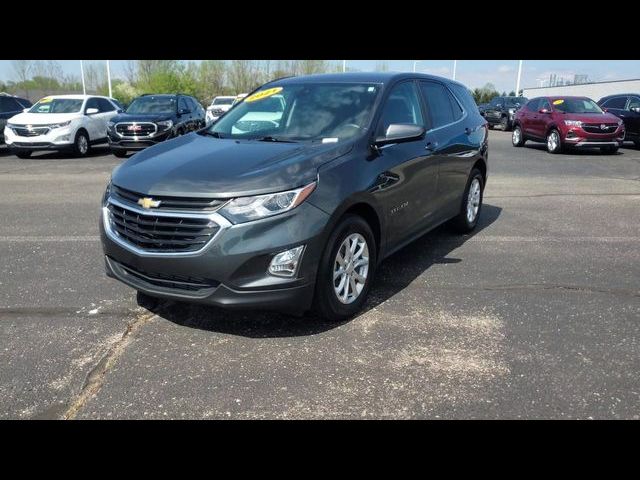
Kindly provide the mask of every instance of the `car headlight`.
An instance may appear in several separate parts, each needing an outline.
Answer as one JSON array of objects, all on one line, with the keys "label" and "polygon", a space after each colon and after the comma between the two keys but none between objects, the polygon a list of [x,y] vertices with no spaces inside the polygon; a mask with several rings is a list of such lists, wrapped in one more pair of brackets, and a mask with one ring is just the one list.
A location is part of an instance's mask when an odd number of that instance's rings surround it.
[{"label": "car headlight", "polygon": [[171,120],[167,120],[165,121],[161,121],[157,122],[158,127],[160,127],[160,129],[165,130],[169,129],[173,127],[173,121]]},{"label": "car headlight", "polygon": [[110,195],[112,183],[112,181],[110,180],[105,190],[102,201],[102,205],[105,206],[107,205],[107,202]]},{"label": "car headlight", "polygon": [[622,125],[624,122],[622,121],[624,120],[618,119],[618,126]]},{"label": "car headlight", "polygon": [[582,122],[578,120],[564,120],[565,125],[568,126],[580,127],[582,126]]},{"label": "car headlight", "polygon": [[512,115],[515,114],[516,110],[515,108],[511,108],[507,111]]},{"label": "car headlight", "polygon": [[66,127],[70,125],[71,123],[71,121],[66,121],[68,122],[62,122],[60,123],[47,125],[50,129],[54,129]]},{"label": "car headlight", "polygon": [[316,186],[315,181],[305,186],[297,189],[284,192],[248,197],[240,197],[232,200],[219,210],[220,213],[234,223],[242,223],[283,213],[292,209],[298,206],[312,193]]}]

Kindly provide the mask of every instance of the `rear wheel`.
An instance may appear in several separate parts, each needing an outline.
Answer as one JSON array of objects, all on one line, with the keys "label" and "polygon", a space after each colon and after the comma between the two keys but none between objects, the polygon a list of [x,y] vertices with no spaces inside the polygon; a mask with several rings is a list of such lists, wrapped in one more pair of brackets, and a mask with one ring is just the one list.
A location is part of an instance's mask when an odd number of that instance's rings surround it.
[{"label": "rear wheel", "polygon": [[16,149],[15,154],[18,158],[25,159],[30,158],[32,154],[32,151],[26,150],[17,150]]},{"label": "rear wheel", "polygon": [[503,131],[508,131],[509,129],[509,121],[507,117],[505,116],[504,115],[501,119],[501,120],[500,124]]},{"label": "rear wheel", "polygon": [[521,147],[523,146],[525,142],[521,128],[519,125],[516,125],[513,130],[512,135],[512,145],[515,147]]},{"label": "rear wheel", "polygon": [[451,226],[460,233],[467,233],[473,230],[476,226],[481,211],[484,185],[484,178],[480,170],[474,168],[471,173],[464,193],[461,208],[458,216],[453,218],[451,222]]},{"label": "rear wheel", "polygon": [[328,241],[320,263],[316,284],[313,310],[325,319],[331,321],[340,321],[348,318],[360,311],[365,302],[374,276],[376,263],[376,247],[375,238],[369,225],[362,217],[355,215],[347,215],[335,228]]},{"label": "rear wheel", "polygon": [[83,157],[87,155],[90,148],[89,143],[89,139],[87,133],[83,131],[78,131],[76,135],[73,147],[73,151],[75,156],[79,157]]},{"label": "rear wheel", "polygon": [[552,129],[547,136],[547,149],[549,153],[556,154],[562,152],[562,146],[559,132],[555,129]]},{"label": "rear wheel", "polygon": [[619,148],[618,146],[604,146],[606,147],[601,147],[601,152],[605,154],[616,154]]}]

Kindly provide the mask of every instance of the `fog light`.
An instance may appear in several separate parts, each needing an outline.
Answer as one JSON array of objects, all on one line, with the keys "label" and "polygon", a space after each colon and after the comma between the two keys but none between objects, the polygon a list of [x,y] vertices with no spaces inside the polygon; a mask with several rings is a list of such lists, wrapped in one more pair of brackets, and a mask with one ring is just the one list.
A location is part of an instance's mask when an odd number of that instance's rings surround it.
[{"label": "fog light", "polygon": [[276,276],[287,277],[292,277],[296,274],[304,248],[304,246],[299,246],[292,249],[276,254],[273,258],[269,266],[269,273]]},{"label": "fog light", "polygon": [[58,142],[68,142],[70,137],[69,135],[63,135],[58,137],[57,137],[55,141]]}]

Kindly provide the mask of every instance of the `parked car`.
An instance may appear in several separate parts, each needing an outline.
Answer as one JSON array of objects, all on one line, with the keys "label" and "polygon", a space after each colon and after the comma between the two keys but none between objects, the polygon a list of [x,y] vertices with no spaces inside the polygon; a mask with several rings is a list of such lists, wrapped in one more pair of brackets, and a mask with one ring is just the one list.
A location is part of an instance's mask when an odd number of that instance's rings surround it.
[{"label": "parked car", "polygon": [[28,158],[33,151],[48,150],[70,150],[77,156],[85,156],[93,145],[107,142],[107,122],[118,113],[118,107],[112,98],[87,95],[57,95],[42,98],[26,112],[16,115],[9,119],[4,130],[5,141],[19,158]]},{"label": "parked car", "polygon": [[33,105],[29,100],[11,95],[2,92],[0,95],[0,144],[4,143],[4,129],[8,119],[22,112],[25,108],[29,108]]},{"label": "parked car", "polygon": [[232,106],[240,102],[246,97],[249,95],[246,93],[241,93],[236,96],[232,104]]},{"label": "parked car", "polygon": [[486,108],[489,106],[489,103],[482,103],[477,105],[479,112],[484,117]]},{"label": "parked car", "polygon": [[514,117],[517,111],[526,103],[528,99],[524,97],[506,96],[507,97],[500,96],[492,99],[484,110],[483,115],[487,121],[490,129],[491,129],[495,126],[500,126],[504,131],[508,131],[512,129]]},{"label": "parked car", "polygon": [[626,94],[610,95],[599,100],[598,105],[605,111],[618,117],[623,120],[626,135],[625,140],[634,142],[636,147],[640,149],[640,94],[635,94]]},{"label": "parked car", "polygon": [[212,101],[211,105],[207,107],[206,116],[206,122],[208,123],[216,120],[223,114],[230,109],[233,104],[236,97],[234,96],[216,96]]},{"label": "parked car", "polygon": [[205,111],[195,98],[180,94],[164,94],[154,95],[146,94],[133,100],[126,111],[112,118],[108,124],[108,139],[110,148],[113,154],[119,157],[125,157],[128,151],[138,151],[166,140],[202,128],[206,125],[205,118]]},{"label": "parked car", "polygon": [[[381,260],[447,220],[461,232],[471,232],[478,223],[487,176],[488,129],[466,87],[452,80],[416,73],[364,72],[303,76],[276,80],[261,87],[207,129],[141,151],[116,169],[104,195],[101,232],[107,274],[142,292],[144,301],[157,297],[219,305],[224,307],[270,309],[300,313],[312,308],[328,320],[342,320],[361,310]],[[238,129],[238,124],[264,106],[272,116],[272,99],[281,96],[285,108],[269,121]]]},{"label": "parked car", "polygon": [[585,147],[598,147],[605,153],[616,153],[625,135],[624,122],[617,117],[604,111],[592,100],[586,97],[578,97],[565,96],[561,97],[540,97],[532,99],[521,109],[516,114],[512,136],[512,144],[517,147],[521,147],[528,140],[546,143],[549,153],[559,153],[568,147],[574,148]]}]

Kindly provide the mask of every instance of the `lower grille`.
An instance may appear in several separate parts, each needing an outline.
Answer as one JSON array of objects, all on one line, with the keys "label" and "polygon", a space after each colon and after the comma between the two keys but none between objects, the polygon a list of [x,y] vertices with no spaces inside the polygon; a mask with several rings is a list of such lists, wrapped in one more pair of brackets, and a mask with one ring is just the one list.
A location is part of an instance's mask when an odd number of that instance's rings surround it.
[{"label": "lower grille", "polygon": [[14,127],[13,129],[17,136],[27,137],[31,137],[43,135],[49,132],[49,128],[45,127],[35,128],[30,129],[24,128]]},{"label": "lower grille", "polygon": [[141,281],[154,286],[176,290],[180,290],[192,292],[198,292],[203,290],[207,290],[215,288],[219,286],[219,282],[198,277],[183,276],[160,273],[155,273],[147,272],[119,262],[110,259],[111,262],[116,263],[125,273]]},{"label": "lower grille", "polygon": [[207,218],[185,218],[178,216],[171,216],[148,214],[141,214],[123,207],[109,203],[108,207],[110,225],[113,231],[124,240],[137,247],[152,252],[192,252],[202,249],[205,245],[215,234],[220,229],[219,225]]},{"label": "lower grille", "polygon": [[[599,134],[609,134],[613,133],[617,130],[618,126],[617,124],[583,124],[582,128],[585,132]],[[604,125],[605,128],[600,128]]]}]

